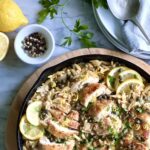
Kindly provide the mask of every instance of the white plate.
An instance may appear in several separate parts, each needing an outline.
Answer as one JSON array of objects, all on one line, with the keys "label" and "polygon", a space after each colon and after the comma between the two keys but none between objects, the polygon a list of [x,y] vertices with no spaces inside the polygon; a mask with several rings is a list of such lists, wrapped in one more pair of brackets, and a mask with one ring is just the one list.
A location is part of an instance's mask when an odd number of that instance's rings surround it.
[{"label": "white plate", "polygon": [[97,8],[96,8],[93,3],[92,6],[93,4],[93,9],[96,20],[98,24],[98,25],[103,33],[108,39],[111,43],[121,50],[127,53],[143,59],[150,59],[150,56],[145,54],[141,54],[135,53],[130,52],[131,50],[127,44],[125,43],[123,38],[122,31],[123,22],[122,22],[114,17],[110,11],[101,7]]}]

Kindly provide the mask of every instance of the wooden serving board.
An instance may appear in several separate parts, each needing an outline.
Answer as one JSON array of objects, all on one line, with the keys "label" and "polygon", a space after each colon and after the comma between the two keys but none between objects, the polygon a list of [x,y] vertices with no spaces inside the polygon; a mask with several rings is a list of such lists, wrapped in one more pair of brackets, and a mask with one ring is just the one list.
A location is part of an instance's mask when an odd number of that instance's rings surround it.
[{"label": "wooden serving board", "polygon": [[140,66],[143,70],[149,74],[150,74],[150,66],[141,60],[138,59],[132,56],[119,52],[109,50],[105,49],[97,48],[92,48],[88,49],[81,49],[67,53],[57,58],[50,61],[46,64],[33,73],[26,81],[22,86],[18,92],[16,96],[13,101],[9,114],[8,119],[6,131],[5,144],[7,150],[17,150],[16,132],[17,130],[17,121],[21,105],[22,105],[24,98],[35,82],[39,77],[40,75],[45,69],[60,63],[66,60],[74,57],[92,54],[100,54],[113,56],[124,59],[130,62],[136,64],[134,65]]}]

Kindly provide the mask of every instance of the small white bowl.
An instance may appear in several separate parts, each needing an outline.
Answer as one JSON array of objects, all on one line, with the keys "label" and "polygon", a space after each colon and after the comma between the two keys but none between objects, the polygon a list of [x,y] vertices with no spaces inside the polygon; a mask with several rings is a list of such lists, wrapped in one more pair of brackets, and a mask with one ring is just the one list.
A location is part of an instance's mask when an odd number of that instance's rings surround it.
[{"label": "small white bowl", "polygon": [[[18,57],[24,62],[30,64],[36,65],[44,63],[47,61],[48,61],[52,54],[54,50],[55,46],[55,41],[53,36],[51,32],[45,27],[41,25],[35,24],[31,24],[33,25],[29,25],[20,30],[15,39],[14,45],[15,51]],[[24,38],[33,33],[35,32],[38,32],[42,34],[45,38],[46,40],[47,48],[46,52],[42,55],[38,57],[33,58],[27,55],[22,47],[23,46],[22,44],[22,40],[23,42]]]}]

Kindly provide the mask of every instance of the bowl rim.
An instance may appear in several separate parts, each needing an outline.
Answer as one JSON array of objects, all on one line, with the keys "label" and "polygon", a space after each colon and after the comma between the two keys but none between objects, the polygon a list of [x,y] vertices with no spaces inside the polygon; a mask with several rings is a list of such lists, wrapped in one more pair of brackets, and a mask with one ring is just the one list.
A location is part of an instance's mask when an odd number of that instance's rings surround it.
[{"label": "bowl rim", "polygon": [[[52,33],[49,29],[42,25],[36,24],[32,24],[28,25],[22,28],[17,34],[15,38],[14,45],[14,49],[16,54],[19,59],[25,63],[35,65],[42,64],[48,61],[52,55],[54,51],[55,47],[55,41],[54,37]],[[32,28],[33,28],[36,27],[40,28],[44,30],[48,33],[49,37],[49,40],[50,38],[52,42],[51,45],[52,43],[52,48],[47,51],[49,51],[48,55],[41,60],[39,62],[38,60],[33,63],[33,62],[26,61],[26,59],[23,59],[21,55],[18,54],[18,50],[19,51],[17,47],[19,35],[23,32],[24,32],[29,29]],[[21,49],[23,50],[22,47]],[[25,52],[24,53],[25,55]]]},{"label": "bowl rim", "polygon": [[22,150],[22,138],[21,134],[19,130],[19,124],[20,120],[24,113],[26,109],[27,103],[28,102],[30,98],[36,90],[43,82],[47,80],[48,75],[53,74],[53,73],[62,69],[65,67],[72,65],[73,63],[86,62],[95,59],[97,59],[105,61],[110,61],[118,62],[125,65],[126,66],[137,71],[148,81],[150,81],[150,75],[141,68],[143,67],[138,66],[132,62],[129,61],[122,58],[120,58],[116,56],[107,55],[103,54],[87,54],[89,55],[84,55],[71,58],[53,66],[46,69],[41,73],[39,77],[35,82],[31,88],[30,88],[28,93],[27,94],[24,99],[21,107],[20,108],[17,123],[16,134],[17,144],[17,148],[20,150]]}]

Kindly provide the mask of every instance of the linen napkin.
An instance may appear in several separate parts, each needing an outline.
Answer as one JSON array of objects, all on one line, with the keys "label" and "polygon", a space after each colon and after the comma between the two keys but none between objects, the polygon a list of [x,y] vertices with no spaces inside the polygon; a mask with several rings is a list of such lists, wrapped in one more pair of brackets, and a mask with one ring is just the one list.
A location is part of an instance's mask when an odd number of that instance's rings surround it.
[{"label": "linen napkin", "polygon": [[[131,53],[148,54],[150,55],[150,43],[149,45],[146,39],[143,35],[142,33],[136,25],[130,21],[127,21],[123,26],[123,33],[125,42],[130,46],[131,50],[130,54]],[[139,22],[149,37],[150,39],[150,0],[140,0],[140,8],[138,13],[137,16],[136,16]]]}]

